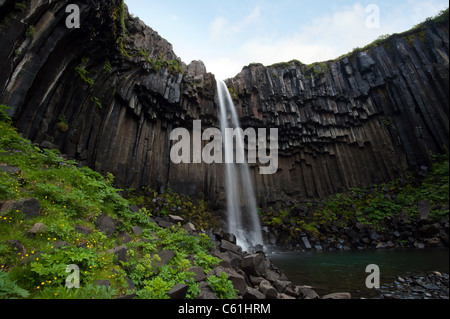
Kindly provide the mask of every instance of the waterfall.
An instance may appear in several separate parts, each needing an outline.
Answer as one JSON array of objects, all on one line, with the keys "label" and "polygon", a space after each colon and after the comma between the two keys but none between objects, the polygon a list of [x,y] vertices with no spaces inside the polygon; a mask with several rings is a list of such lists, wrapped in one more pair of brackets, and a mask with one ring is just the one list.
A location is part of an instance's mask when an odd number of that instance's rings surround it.
[{"label": "waterfall", "polygon": [[[250,177],[250,172],[246,160],[242,165],[233,160],[229,161],[225,160],[224,164],[225,168],[225,175],[227,206],[227,213],[228,231],[236,235],[238,245],[247,250],[251,247],[263,243],[261,228],[256,203],[253,186]],[[239,119],[232,99],[225,82],[221,80],[217,80],[217,86],[220,109],[220,121],[223,140],[225,159],[229,159],[234,158],[234,154],[235,148],[239,150],[244,150],[244,138],[243,133],[240,127]],[[235,130],[235,138],[229,138],[225,132],[225,128],[230,128]],[[236,140],[236,145],[233,141]]]}]

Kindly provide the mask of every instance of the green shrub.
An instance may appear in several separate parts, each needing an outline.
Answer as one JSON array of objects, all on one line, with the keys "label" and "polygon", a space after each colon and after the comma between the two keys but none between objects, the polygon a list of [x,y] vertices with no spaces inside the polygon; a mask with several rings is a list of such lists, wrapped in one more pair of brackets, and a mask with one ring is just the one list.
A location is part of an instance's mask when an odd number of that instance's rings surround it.
[{"label": "green shrub", "polygon": [[16,282],[11,280],[8,274],[0,270],[0,299],[13,298],[26,298],[30,295],[28,291],[24,289],[23,289],[16,284]]},{"label": "green shrub", "polygon": [[235,290],[233,285],[231,281],[229,280],[227,275],[223,272],[218,276],[211,276],[207,278],[207,282],[212,289],[218,298],[222,299],[236,299],[237,297],[237,290]]}]

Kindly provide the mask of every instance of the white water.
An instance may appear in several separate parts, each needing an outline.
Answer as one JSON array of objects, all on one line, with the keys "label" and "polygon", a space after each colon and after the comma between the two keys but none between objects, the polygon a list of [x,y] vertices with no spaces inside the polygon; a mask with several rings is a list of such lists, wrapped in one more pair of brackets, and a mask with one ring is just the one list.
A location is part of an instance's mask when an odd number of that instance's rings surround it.
[{"label": "white water", "polygon": [[[261,228],[256,203],[253,186],[250,177],[249,168],[247,162],[243,164],[239,164],[234,161],[228,163],[224,162],[226,185],[227,209],[228,232],[235,234],[237,239],[237,243],[245,250],[252,246],[263,243]],[[227,87],[223,80],[217,80],[217,85],[220,108],[220,120],[224,146],[225,158],[234,153],[235,148],[244,149],[244,140],[242,134],[242,130],[237,130],[236,139],[236,146],[233,139],[229,139],[225,133],[225,128],[240,128],[239,119],[236,112],[235,107]]]}]

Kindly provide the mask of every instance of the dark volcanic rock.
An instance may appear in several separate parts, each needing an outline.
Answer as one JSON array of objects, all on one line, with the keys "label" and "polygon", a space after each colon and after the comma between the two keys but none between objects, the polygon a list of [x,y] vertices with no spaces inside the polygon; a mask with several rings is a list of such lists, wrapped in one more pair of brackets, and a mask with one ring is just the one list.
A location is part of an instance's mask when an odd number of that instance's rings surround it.
[{"label": "dark volcanic rock", "polygon": [[[56,147],[70,158],[99,171],[114,173],[118,187],[149,187],[159,190],[169,184],[174,191],[197,196],[203,194],[208,201],[224,204],[222,164],[173,164],[170,160],[170,131],[180,126],[192,131],[192,120],[201,119],[203,127],[219,127],[215,79],[200,60],[187,65],[173,53],[172,45],[138,19],[122,11],[121,0],[99,1],[26,1],[27,10],[14,10],[13,0],[5,0],[0,17],[8,17],[8,22],[0,25],[0,102],[12,108],[9,112],[21,133],[34,142],[50,148]],[[297,61],[266,67],[260,64],[249,65],[227,83],[233,96],[243,127],[279,128],[279,168],[276,174],[264,176],[251,172],[256,194],[261,206],[273,201],[294,196],[303,199],[331,194],[349,188],[384,182],[403,176],[410,167],[431,167],[430,153],[443,153],[449,147],[448,104],[449,73],[448,68],[448,23],[439,25],[431,21],[408,34],[395,35],[363,51],[350,54],[346,57],[313,65],[305,65]],[[70,2],[80,6],[82,29],[69,30],[63,22],[67,16],[65,9]],[[67,127],[61,131],[60,116],[67,118]],[[26,35],[29,26],[34,26],[34,36]]]}]

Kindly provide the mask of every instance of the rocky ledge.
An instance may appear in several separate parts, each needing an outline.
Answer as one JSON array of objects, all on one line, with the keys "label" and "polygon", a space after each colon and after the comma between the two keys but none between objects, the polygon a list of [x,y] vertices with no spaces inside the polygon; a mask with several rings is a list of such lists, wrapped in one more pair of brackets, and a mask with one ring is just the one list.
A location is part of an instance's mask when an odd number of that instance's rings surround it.
[{"label": "rocky ledge", "polygon": [[384,299],[449,299],[449,274],[443,274],[439,272],[434,272],[424,275],[414,275],[403,277],[399,276],[394,282],[388,285],[384,285],[380,288],[381,298]]},{"label": "rocky ledge", "polygon": [[[228,277],[237,291],[238,299],[348,299],[352,299],[351,293],[341,292],[329,294],[321,297],[311,286],[299,285],[293,285],[282,271],[274,265],[263,251],[256,249],[252,252],[243,251],[241,247],[237,245],[235,235],[226,232],[222,230],[219,230],[208,234],[212,241],[215,242],[215,247],[210,254],[222,260],[220,264],[205,276],[202,269],[191,269],[199,274],[197,278],[200,283],[200,293],[197,299],[218,299],[207,283],[206,278],[210,276],[218,276],[224,272]],[[179,223],[185,229],[194,234],[196,234],[195,226],[178,216],[169,215],[163,218],[156,218],[155,221],[161,227],[172,227]]]}]

